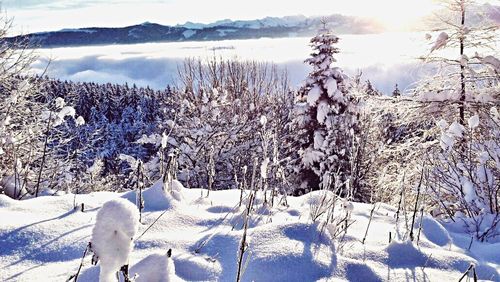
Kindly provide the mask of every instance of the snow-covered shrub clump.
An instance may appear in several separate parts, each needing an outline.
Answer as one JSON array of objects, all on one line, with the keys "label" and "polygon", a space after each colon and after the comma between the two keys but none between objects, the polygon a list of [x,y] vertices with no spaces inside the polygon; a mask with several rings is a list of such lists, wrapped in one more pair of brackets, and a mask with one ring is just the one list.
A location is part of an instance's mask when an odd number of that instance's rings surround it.
[{"label": "snow-covered shrub clump", "polygon": [[467,126],[454,122],[450,125],[442,119],[438,124],[441,133],[440,140],[441,152],[434,152],[430,158],[432,169],[430,175],[430,180],[437,185],[429,185],[433,198],[438,203],[443,215],[448,215],[451,219],[458,218],[464,221],[466,229],[481,240],[500,235],[500,208],[498,204],[498,194],[500,190],[500,145],[498,141],[500,137],[499,119],[495,115],[496,108],[492,106],[491,111],[474,114],[468,119]]},{"label": "snow-covered shrub clump", "polygon": [[[241,181],[244,176],[240,174],[242,166],[247,166],[249,172],[253,170],[254,158],[265,153],[261,147],[261,137],[259,133],[263,127],[272,129],[278,140],[284,140],[286,135],[285,125],[294,97],[293,92],[286,81],[286,75],[273,65],[266,63],[214,59],[206,62],[197,60],[187,59],[179,71],[180,89],[173,92],[172,107],[176,109],[175,128],[172,133],[166,153],[177,151],[179,168],[178,179],[187,187],[209,187],[215,190],[236,187],[235,174]],[[279,146],[279,152],[286,151],[285,146]],[[246,175],[246,182],[250,180],[250,175]]]},{"label": "snow-covered shrub clump", "polygon": [[175,266],[173,261],[171,257],[171,249],[165,255],[157,254],[152,254],[143,259],[133,266],[130,270],[131,276],[136,276],[135,282],[167,282],[176,281],[180,280],[175,276]]},{"label": "snow-covered shrub clump", "polygon": [[25,188],[24,181],[15,179],[15,175],[9,175],[11,176],[6,176],[2,179],[0,179],[0,191],[3,191],[4,194],[14,199],[18,199],[27,194],[27,192]]},{"label": "snow-covered shrub clump", "polygon": [[133,247],[133,240],[138,230],[139,216],[137,208],[131,203],[124,199],[116,199],[111,201],[106,202],[99,211],[96,218],[96,223],[92,232],[91,246],[100,263],[100,273],[99,282],[115,281],[114,275],[123,266],[128,264],[128,259]]}]

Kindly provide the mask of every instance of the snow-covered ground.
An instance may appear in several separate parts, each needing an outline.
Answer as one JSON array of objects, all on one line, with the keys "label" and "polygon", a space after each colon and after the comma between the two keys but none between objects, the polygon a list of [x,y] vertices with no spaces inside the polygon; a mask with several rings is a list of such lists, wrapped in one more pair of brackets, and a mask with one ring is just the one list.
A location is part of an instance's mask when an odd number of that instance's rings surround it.
[{"label": "snow-covered ground", "polygon": [[[264,39],[166,43],[152,43],[125,45],[87,46],[70,48],[38,49],[41,58],[34,66],[39,73],[45,72],[48,59],[53,59],[47,72],[50,76],[77,81],[113,82],[120,83],[126,82],[156,88],[163,88],[174,82],[177,74],[177,66],[185,58],[209,58],[214,56],[226,58],[272,62],[287,69],[294,86],[302,82],[310,71],[309,66],[302,62],[310,55],[309,38],[286,38],[276,39],[262,38]],[[341,35],[339,46],[341,52],[336,56],[339,66],[352,76],[362,69],[365,79],[370,79],[375,86],[384,92],[391,92],[397,82],[402,90],[421,77],[421,70],[416,58],[426,54],[430,48],[424,33],[384,33],[380,34],[352,35]]]},{"label": "snow-covered ground", "polygon": [[[258,196],[248,229],[248,259],[242,281],[457,281],[471,264],[475,265],[480,280],[500,281],[500,243],[493,244],[473,242],[469,251],[470,237],[450,227],[446,229],[439,222],[424,216],[419,244],[398,240],[405,235],[404,219],[400,219],[398,229],[395,223],[395,207],[377,203],[364,245],[362,243],[373,206],[366,204],[340,205],[335,209],[340,216],[352,209],[347,234],[341,238],[332,238],[333,228],[311,220],[311,210],[325,192],[314,192],[298,198],[287,197],[288,206],[281,204],[267,209]],[[164,193],[160,181],[144,192],[145,208],[130,257],[131,274],[139,273],[138,281],[156,281],[156,274],[176,276],[169,278],[192,281],[235,281],[239,245],[241,240],[244,208],[238,206],[240,195],[239,190],[211,191],[209,197],[201,197],[201,189],[187,189],[175,184],[172,193]],[[134,191],[126,193],[100,192],[77,196],[77,202],[85,204],[85,212],[73,210],[73,195],[46,196],[17,202],[0,194],[0,281],[64,281],[77,272],[83,252],[91,238],[97,214],[105,202],[120,198],[135,202],[136,195]],[[91,266],[91,255],[87,255],[78,281],[98,281],[100,265]],[[124,214],[123,218],[115,214],[113,219],[124,222],[132,220],[135,215]],[[116,230],[123,230],[124,223],[116,222]],[[172,248],[172,258],[166,254]],[[393,240],[389,244],[389,231]]]}]

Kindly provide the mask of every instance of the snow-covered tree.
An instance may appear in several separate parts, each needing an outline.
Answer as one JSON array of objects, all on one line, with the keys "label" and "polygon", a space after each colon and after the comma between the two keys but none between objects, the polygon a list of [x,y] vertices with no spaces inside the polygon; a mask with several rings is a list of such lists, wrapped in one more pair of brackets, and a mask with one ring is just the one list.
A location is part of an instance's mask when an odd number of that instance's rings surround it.
[{"label": "snow-covered tree", "polygon": [[[498,111],[500,100],[500,61],[498,57],[498,24],[492,22],[484,10],[485,6],[479,5],[472,0],[442,0],[443,12],[437,15],[433,31],[436,35],[431,45],[429,54],[423,59],[438,71],[429,77],[423,80],[415,90],[416,97],[415,102],[420,103],[416,117],[423,125],[425,121],[433,120],[435,125],[426,131],[419,145],[421,158],[420,164],[429,169],[426,184],[435,208],[435,213],[451,219],[463,221],[468,230],[481,240],[500,235],[497,229],[500,223],[499,202],[500,173],[498,164],[500,159]],[[426,39],[431,40],[433,36],[429,33]]]},{"label": "snow-covered tree", "polygon": [[35,177],[35,171],[32,164],[40,157],[43,145],[42,137],[45,130],[42,114],[46,109],[43,104],[47,97],[42,97],[38,92],[39,83],[28,77],[30,66],[36,59],[27,42],[22,40],[9,44],[5,40],[13,22],[2,14],[0,18],[0,190],[14,198],[24,197],[28,192],[28,187]]},{"label": "snow-covered tree", "polygon": [[[437,71],[422,81],[416,89],[416,93],[421,100],[447,102],[446,110],[455,116],[449,116],[465,127],[467,118],[475,114],[466,113],[469,106],[475,103],[493,102],[499,99],[498,85],[500,81],[500,63],[497,45],[499,24],[493,22],[484,11],[484,6],[479,5],[473,0],[440,0],[443,8],[434,20],[432,34],[427,34],[426,38],[431,41],[430,53],[420,59],[429,64]],[[443,103],[440,103],[441,112],[444,112]]]},{"label": "snow-covered tree", "polygon": [[341,181],[347,181],[350,176],[350,154],[354,136],[357,131],[357,104],[354,98],[348,93],[347,77],[340,68],[331,66],[335,61],[334,55],[340,51],[335,45],[340,40],[327,29],[323,29],[310,41],[313,52],[305,62],[313,67],[304,84],[299,90],[291,124],[291,131],[295,133],[294,147],[298,149],[297,157],[293,163],[294,176],[302,189],[318,189],[321,183],[326,190],[331,183],[323,183],[333,178],[329,175],[340,175]]},{"label": "snow-covered tree", "polygon": [[392,93],[393,98],[394,97],[398,97],[401,96],[401,92],[398,86],[398,83],[397,85],[396,83],[395,88]]}]

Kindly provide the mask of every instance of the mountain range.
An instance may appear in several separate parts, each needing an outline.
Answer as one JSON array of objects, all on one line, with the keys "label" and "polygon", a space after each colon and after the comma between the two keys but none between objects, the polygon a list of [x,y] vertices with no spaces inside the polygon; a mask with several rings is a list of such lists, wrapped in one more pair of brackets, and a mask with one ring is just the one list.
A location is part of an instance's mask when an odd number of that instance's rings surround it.
[{"label": "mountain range", "polygon": [[209,24],[187,22],[181,25],[169,26],[146,22],[141,24],[126,27],[110,28],[95,27],[75,29],[65,29],[57,31],[35,33],[7,38],[7,41],[12,42],[27,38],[31,44],[37,47],[55,47],[114,44],[128,44],[152,42],[207,41],[237,39],[275,38],[286,37],[309,36],[316,34],[318,29],[322,27],[322,20],[328,21],[328,27],[334,30],[338,34],[349,33],[358,34],[379,32],[383,30],[383,26],[369,19],[340,15],[317,17],[293,16],[281,17],[268,17],[263,19],[243,21],[222,20]]},{"label": "mountain range", "polygon": [[[373,19],[335,14],[328,16],[305,17],[301,15],[281,17],[268,17],[256,20],[222,20],[207,24],[188,22],[180,25],[170,26],[147,22],[141,24],[123,27],[110,28],[96,27],[73,29],[64,29],[57,31],[42,32],[6,38],[7,42],[16,42],[27,39],[33,47],[40,47],[44,48],[74,46],[120,44],[131,44],[153,42],[211,41],[238,39],[276,38],[289,37],[309,37],[315,35],[319,29],[323,27],[323,22],[327,22],[327,26],[337,34],[355,34],[378,33],[386,30],[385,26]],[[486,4],[474,6],[484,17],[490,19],[500,25],[500,6]],[[413,23],[413,28],[423,30],[427,21],[426,16],[417,22]],[[472,21],[479,21],[483,18],[473,18]]]}]

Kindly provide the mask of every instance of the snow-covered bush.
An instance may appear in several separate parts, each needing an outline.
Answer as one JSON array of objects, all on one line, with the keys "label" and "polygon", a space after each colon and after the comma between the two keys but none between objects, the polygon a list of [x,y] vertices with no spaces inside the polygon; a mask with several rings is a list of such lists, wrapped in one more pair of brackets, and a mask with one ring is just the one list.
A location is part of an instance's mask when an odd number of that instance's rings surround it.
[{"label": "snow-covered bush", "polygon": [[115,276],[122,266],[128,265],[129,256],[133,248],[133,241],[138,230],[139,222],[139,214],[136,206],[127,200],[123,199],[117,199],[106,202],[99,211],[96,218],[96,222],[92,231],[91,248],[100,264],[100,271],[99,282],[110,282],[116,280]]},{"label": "snow-covered bush", "polygon": [[432,151],[429,160],[431,167],[428,186],[431,191],[432,198],[443,215],[455,221],[463,221],[467,230],[475,235],[477,239],[483,240],[500,235],[500,118],[496,107],[490,107],[490,113],[486,112],[475,114],[468,119],[468,126],[464,127],[457,122],[449,123],[444,120],[439,121],[437,126],[440,130],[440,149]]},{"label": "snow-covered bush", "polygon": [[189,181],[191,187],[207,187],[213,166],[215,170],[212,185],[214,189],[234,187],[234,173],[240,173],[242,165],[252,170],[254,157],[262,154],[261,140],[257,133],[261,127],[260,118],[266,115],[268,127],[275,129],[279,136],[283,135],[286,119],[293,99],[285,76],[273,65],[263,63],[213,59],[206,62],[198,60],[186,60],[179,73],[183,89],[174,92],[177,113],[176,128],[172,134],[174,147],[179,151],[178,161],[180,170],[179,179],[184,182]]},{"label": "snow-covered bush", "polygon": [[[431,44],[430,53],[422,59],[437,70],[434,74],[420,82],[414,90],[415,102],[420,103],[419,109],[421,116],[428,118],[432,116],[438,127],[427,131],[427,142],[432,145],[427,148],[423,166],[428,167],[427,188],[431,193],[431,198],[434,205],[439,207],[441,213],[454,221],[463,221],[469,231],[475,235],[477,239],[482,240],[499,235],[498,224],[500,220],[499,199],[500,186],[499,155],[500,132],[497,106],[500,101],[500,79],[498,53],[496,46],[498,39],[498,24],[488,22],[489,18],[477,13],[473,1],[465,0],[454,1],[444,0],[446,14],[438,16],[434,31],[439,32]],[[432,35],[428,34],[427,39],[432,39]]]}]

